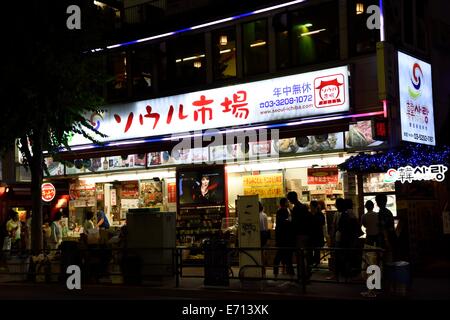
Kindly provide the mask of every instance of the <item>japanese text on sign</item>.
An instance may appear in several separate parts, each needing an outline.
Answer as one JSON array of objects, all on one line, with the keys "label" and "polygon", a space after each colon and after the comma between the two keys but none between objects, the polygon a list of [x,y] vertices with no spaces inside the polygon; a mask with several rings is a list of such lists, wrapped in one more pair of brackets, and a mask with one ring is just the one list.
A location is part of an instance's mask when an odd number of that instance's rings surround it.
[{"label": "japanese text on sign", "polygon": [[[108,136],[104,137],[94,136],[102,142],[131,139],[209,129],[244,125],[314,116],[349,111],[348,92],[348,67],[345,66],[249,83],[241,84],[185,94],[110,106],[106,107],[102,114],[86,114],[86,118],[90,121],[95,128]],[[71,146],[90,143],[90,141],[80,135],[74,135],[69,142]]]}]

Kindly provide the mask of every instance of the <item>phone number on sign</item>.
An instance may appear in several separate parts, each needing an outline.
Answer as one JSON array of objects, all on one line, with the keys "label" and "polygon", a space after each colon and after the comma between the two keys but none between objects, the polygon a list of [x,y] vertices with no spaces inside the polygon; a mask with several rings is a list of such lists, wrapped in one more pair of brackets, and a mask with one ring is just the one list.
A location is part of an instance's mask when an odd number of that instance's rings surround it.
[{"label": "phone number on sign", "polygon": [[414,139],[415,140],[427,142],[429,142],[433,143],[434,141],[434,137],[415,133],[413,134],[409,134],[411,133],[404,132],[404,136],[407,137],[413,137]]},{"label": "phone number on sign", "polygon": [[260,108],[267,108],[279,106],[288,105],[296,103],[312,102],[312,95],[303,95],[301,96],[293,97],[281,99],[273,100],[262,102],[260,104]]}]

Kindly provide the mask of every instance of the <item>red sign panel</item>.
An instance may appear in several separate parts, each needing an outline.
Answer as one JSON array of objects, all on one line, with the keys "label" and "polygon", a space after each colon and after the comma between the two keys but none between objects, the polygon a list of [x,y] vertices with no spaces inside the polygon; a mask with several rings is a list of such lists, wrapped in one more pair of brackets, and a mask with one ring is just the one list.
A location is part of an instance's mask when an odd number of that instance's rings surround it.
[{"label": "red sign panel", "polygon": [[41,196],[43,201],[49,202],[53,200],[56,194],[56,190],[52,183],[43,183],[41,189]]},{"label": "red sign panel", "polygon": [[308,168],[308,184],[337,184],[338,182],[338,169],[336,168]]},{"label": "red sign panel", "polygon": [[176,202],[176,183],[168,183],[168,201],[169,203],[173,203]]}]

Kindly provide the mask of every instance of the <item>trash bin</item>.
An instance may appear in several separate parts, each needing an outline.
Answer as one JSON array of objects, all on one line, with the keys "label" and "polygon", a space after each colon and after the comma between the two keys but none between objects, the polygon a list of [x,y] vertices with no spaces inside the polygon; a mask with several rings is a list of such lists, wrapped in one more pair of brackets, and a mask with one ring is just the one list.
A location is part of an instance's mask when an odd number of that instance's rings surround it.
[{"label": "trash bin", "polygon": [[229,286],[229,264],[227,250],[227,245],[226,241],[222,240],[206,240],[204,243],[204,253],[205,251],[204,260],[204,285],[219,286]]},{"label": "trash bin", "polygon": [[395,261],[397,262],[387,263],[386,266],[385,275],[387,292],[393,295],[401,296],[405,296],[409,293],[411,283],[410,270],[410,263],[403,261]]}]

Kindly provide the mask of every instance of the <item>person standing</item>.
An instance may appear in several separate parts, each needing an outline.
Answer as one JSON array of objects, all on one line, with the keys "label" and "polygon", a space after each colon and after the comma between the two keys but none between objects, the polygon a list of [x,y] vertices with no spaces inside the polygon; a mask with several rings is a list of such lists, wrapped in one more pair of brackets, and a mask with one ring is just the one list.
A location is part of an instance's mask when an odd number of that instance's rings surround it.
[{"label": "person standing", "polygon": [[296,239],[296,247],[303,250],[307,278],[309,278],[311,273],[310,267],[311,265],[311,261],[310,250],[308,250],[310,246],[311,219],[311,215],[306,206],[299,201],[297,193],[294,191],[292,191],[287,194],[287,198],[293,206],[292,211],[292,223],[293,231],[295,235]]},{"label": "person standing", "polygon": [[276,253],[274,260],[274,267],[273,272],[276,277],[279,272],[279,265],[281,261],[286,267],[287,273],[290,275],[295,275],[294,270],[292,264],[292,249],[286,249],[289,247],[295,247],[295,239],[293,233],[290,219],[290,215],[288,207],[288,201],[285,197],[280,200],[280,206],[276,214],[276,223],[275,234],[276,246],[279,247]]},{"label": "person standing", "polygon": [[270,237],[270,231],[268,228],[268,219],[267,215],[264,211],[263,212],[264,208],[261,202],[259,202],[259,213],[260,229],[261,247],[264,247]]},{"label": "person standing", "polygon": [[[361,221],[362,225],[366,228],[366,236],[364,248],[366,249],[372,249],[376,248],[380,246],[380,238],[379,217],[377,212],[373,211],[374,207],[374,203],[369,199],[365,204],[365,208],[367,209],[367,213],[362,216]],[[366,270],[367,266],[372,265],[377,265],[379,264],[377,252],[370,251],[366,251],[363,255],[364,257],[363,262],[363,266],[362,271],[364,276],[367,277]],[[361,292],[361,295],[368,297],[376,297],[376,292],[372,289],[368,289],[367,291]]]},{"label": "person standing", "polygon": [[384,194],[378,194],[375,199],[380,210],[379,210],[378,214],[379,218],[380,234],[380,244],[383,249],[385,249],[384,262],[392,262],[397,238],[395,231],[394,220],[392,212],[386,207],[387,203],[387,196]]},{"label": "person standing", "polygon": [[[317,201],[310,201],[310,209],[312,216],[311,246],[315,248],[320,248],[324,246],[324,233],[325,217]],[[316,266],[320,264],[320,255],[321,249],[314,249],[312,252],[312,263]]]},{"label": "person standing", "polygon": [[367,209],[367,213],[364,214],[361,221],[363,226],[366,228],[366,237],[365,244],[372,246],[380,246],[380,241],[379,237],[380,233],[379,226],[379,217],[377,212],[373,211],[374,207],[374,203],[369,199],[365,204],[365,208]]},{"label": "person standing", "polygon": [[54,220],[50,225],[51,233],[49,241],[49,246],[50,250],[57,250],[62,241],[62,230],[60,222],[62,216],[61,212],[57,212],[55,215]]},{"label": "person standing", "polygon": [[100,229],[108,229],[110,228],[110,224],[102,207],[100,207],[98,212],[97,215],[97,227]]},{"label": "person standing", "polygon": [[20,250],[21,240],[21,223],[19,220],[19,216],[17,212],[13,210],[10,210],[10,219],[7,221],[6,226],[6,230],[11,242],[11,252],[16,252]]}]

